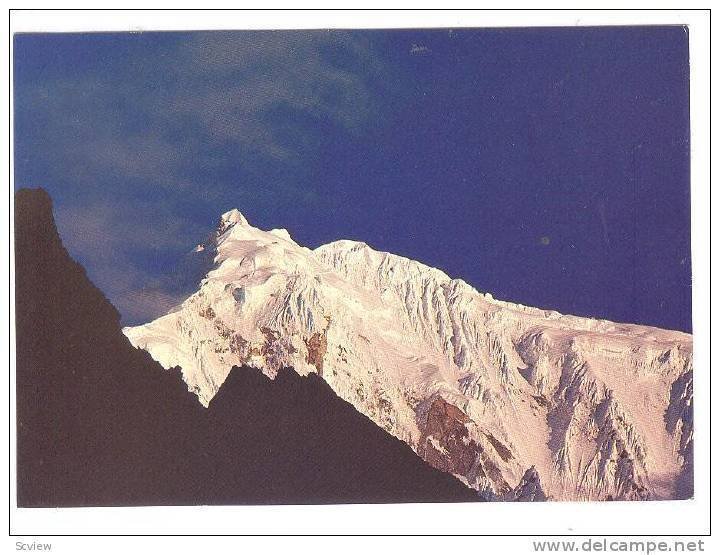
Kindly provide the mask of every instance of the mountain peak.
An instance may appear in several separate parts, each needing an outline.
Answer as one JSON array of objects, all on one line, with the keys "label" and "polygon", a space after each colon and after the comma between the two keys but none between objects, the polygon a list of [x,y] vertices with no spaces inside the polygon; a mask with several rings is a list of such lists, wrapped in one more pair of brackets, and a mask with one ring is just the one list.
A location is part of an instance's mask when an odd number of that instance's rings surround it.
[{"label": "mountain peak", "polygon": [[238,209],[234,208],[226,212],[221,215],[219,228],[220,227],[221,231],[224,231],[236,225],[249,225],[247,220],[241,212]]}]

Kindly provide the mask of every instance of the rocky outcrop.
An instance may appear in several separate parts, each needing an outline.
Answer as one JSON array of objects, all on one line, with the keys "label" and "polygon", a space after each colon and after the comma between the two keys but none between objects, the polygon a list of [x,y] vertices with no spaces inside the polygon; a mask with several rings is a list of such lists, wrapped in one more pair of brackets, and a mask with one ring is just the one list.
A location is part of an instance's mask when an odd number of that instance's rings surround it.
[{"label": "rocky outcrop", "polygon": [[318,375],[322,376],[323,370],[323,363],[325,355],[327,351],[327,339],[324,333],[316,332],[308,339],[304,340],[307,351],[306,362],[316,368]]},{"label": "rocky outcrop", "polygon": [[534,466],[526,471],[521,480],[508,497],[508,500],[524,502],[533,501],[547,501],[548,499],[542,488],[540,476]]},{"label": "rocky outcrop", "polygon": [[425,422],[421,424],[422,435],[417,448],[418,454],[436,468],[463,477],[467,480],[483,484],[484,493],[491,492],[493,496],[506,494],[510,489],[494,459],[498,456],[506,461],[513,456],[490,434],[484,435],[496,451],[495,458],[487,451],[485,446],[471,438],[467,425],[471,420],[463,411],[438,396],[431,403],[426,415]]},{"label": "rocky outcrop", "polygon": [[693,417],[693,386],[692,369],[689,364],[686,369],[673,383],[670,393],[670,403],[665,414],[666,429],[673,439],[673,444],[682,462],[682,478],[675,483],[675,498],[684,499],[692,497],[694,476],[693,469],[693,444],[694,440]]}]

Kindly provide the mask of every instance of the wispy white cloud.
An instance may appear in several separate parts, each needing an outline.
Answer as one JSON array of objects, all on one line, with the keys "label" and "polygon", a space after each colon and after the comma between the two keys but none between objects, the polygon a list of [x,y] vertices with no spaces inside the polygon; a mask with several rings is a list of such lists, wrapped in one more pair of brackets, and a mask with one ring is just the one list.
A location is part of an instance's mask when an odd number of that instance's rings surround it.
[{"label": "wispy white cloud", "polygon": [[[224,200],[246,196],[257,202],[307,202],[309,198],[302,184],[278,180],[248,189],[242,175],[256,175],[265,166],[300,168],[308,144],[287,139],[287,130],[308,119],[332,125],[351,135],[359,133],[374,120],[379,101],[368,82],[383,72],[371,45],[363,37],[337,32],[277,32],[243,33],[194,33],[134,50],[132,56],[46,79],[28,82],[16,90],[16,121],[34,126],[32,151],[24,150],[22,140],[16,150],[18,167],[39,166],[53,183],[17,183],[48,188],[63,187],[56,203],[58,224],[70,251],[87,265],[91,276],[125,314],[153,316],[178,298],[171,282],[148,285],[159,273],[144,267],[137,252],[151,253],[154,248],[179,252],[207,231],[197,214],[217,205],[227,208]],[[93,52],[93,36],[87,36],[87,52]]]}]

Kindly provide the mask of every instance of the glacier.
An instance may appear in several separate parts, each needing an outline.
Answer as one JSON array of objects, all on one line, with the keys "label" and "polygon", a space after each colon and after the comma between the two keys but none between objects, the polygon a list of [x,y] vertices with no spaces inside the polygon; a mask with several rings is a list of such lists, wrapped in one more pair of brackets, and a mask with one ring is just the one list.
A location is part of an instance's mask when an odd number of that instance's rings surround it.
[{"label": "glacier", "polygon": [[237,209],[222,214],[215,232],[193,252],[207,258],[208,270],[197,291],[170,313],[144,325],[122,330],[134,346],[145,350],[165,368],[180,367],[187,386],[205,407],[216,395],[233,366],[251,365],[273,378],[281,368],[292,367],[300,376],[316,373],[342,398],[391,434],[405,442],[430,465],[453,474],[488,500],[648,500],[687,498],[693,496],[692,336],[681,332],[568,315],[499,300],[433,267],[393,254],[376,251],[363,242],[340,240],[312,250],[297,244],[285,229],[255,229]]}]

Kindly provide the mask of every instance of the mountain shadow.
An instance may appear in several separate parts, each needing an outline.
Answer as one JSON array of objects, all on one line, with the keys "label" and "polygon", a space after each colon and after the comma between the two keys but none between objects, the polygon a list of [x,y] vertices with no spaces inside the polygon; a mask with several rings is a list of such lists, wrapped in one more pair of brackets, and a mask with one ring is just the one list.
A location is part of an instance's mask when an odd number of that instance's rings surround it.
[{"label": "mountain shadow", "polygon": [[318,376],[302,377],[286,368],[273,381],[252,368],[234,368],[207,410],[203,408],[181,379],[179,370],[166,371],[145,352],[132,347],[121,331],[119,314],[87,277],[83,267],[71,259],[57,234],[50,197],[42,190],[20,190],[15,197],[15,265],[17,452],[17,503],[22,507],[236,504],[284,504],[478,501],[478,495],[453,477],[428,466],[408,446],[385,432],[343,400]]}]

